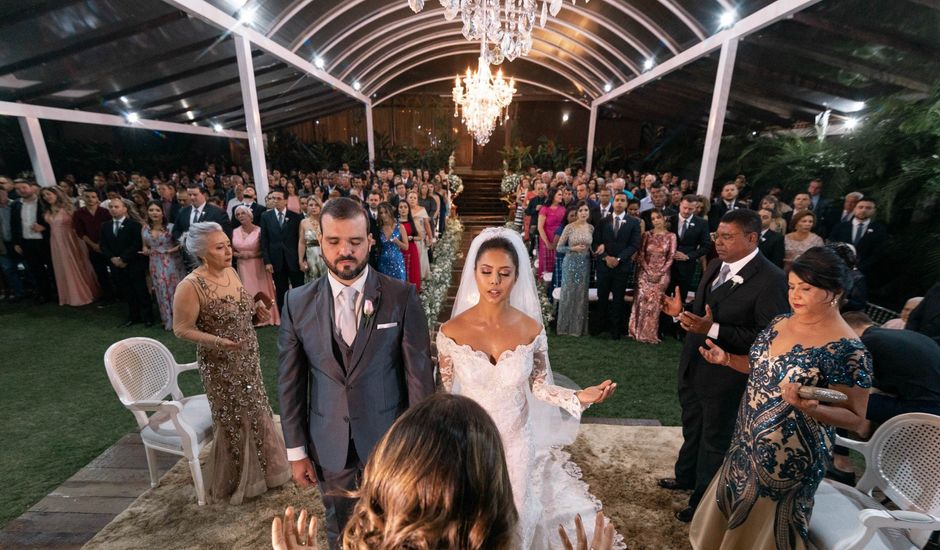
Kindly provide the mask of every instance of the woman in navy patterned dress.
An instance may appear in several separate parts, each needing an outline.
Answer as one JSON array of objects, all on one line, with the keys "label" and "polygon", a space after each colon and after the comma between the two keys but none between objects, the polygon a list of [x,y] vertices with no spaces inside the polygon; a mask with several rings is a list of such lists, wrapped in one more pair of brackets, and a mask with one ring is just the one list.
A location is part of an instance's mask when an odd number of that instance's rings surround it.
[{"label": "woman in navy patterned dress", "polygon": [[[710,362],[750,373],[730,449],[694,517],[690,531],[690,540],[694,549],[805,549],[815,492],[831,461],[836,427],[853,430],[865,416],[871,377],[871,356],[839,314],[839,298],[844,290],[846,267],[834,252],[819,246],[809,250],[793,263],[789,277],[789,300],[793,313],[777,317],[757,338],[748,357],[730,355],[709,341],[700,351]],[[849,396],[846,402],[827,404],[801,398],[797,391],[802,385],[836,389]]]}]

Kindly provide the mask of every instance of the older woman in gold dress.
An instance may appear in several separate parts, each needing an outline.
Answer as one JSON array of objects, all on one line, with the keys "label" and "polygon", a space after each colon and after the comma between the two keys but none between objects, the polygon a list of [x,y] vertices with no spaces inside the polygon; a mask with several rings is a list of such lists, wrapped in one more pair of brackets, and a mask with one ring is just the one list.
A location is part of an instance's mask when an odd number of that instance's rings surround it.
[{"label": "older woman in gold dress", "polygon": [[196,343],[199,369],[209,401],[214,423],[215,440],[207,467],[207,496],[209,501],[239,504],[245,499],[257,496],[288,481],[291,476],[283,437],[273,421],[273,414],[265,390],[260,367],[259,348],[252,321],[255,315],[266,321],[269,304],[256,303],[242,285],[235,270],[231,267],[232,249],[229,239],[217,223],[208,222],[192,224],[184,241],[187,249],[201,264],[179,283],[174,300],[174,332],[177,337]]}]

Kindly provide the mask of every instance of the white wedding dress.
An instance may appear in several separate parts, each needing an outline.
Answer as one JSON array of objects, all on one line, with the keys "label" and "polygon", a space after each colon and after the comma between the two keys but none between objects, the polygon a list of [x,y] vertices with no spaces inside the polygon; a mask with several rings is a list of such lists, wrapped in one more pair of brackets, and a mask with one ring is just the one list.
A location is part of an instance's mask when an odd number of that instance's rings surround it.
[{"label": "white wedding dress", "polygon": [[[472,398],[490,414],[500,432],[519,520],[518,536],[519,548],[538,550],[562,547],[557,531],[559,525],[566,527],[570,538],[574,541],[574,517],[580,513],[590,542],[592,536],[595,512],[600,509],[600,502],[590,494],[579,469],[559,447],[539,447],[533,434],[529,403],[534,398],[564,410],[576,419],[580,418],[582,407],[574,391],[547,383],[546,379],[550,374],[547,357],[547,340],[544,331],[532,342],[502,353],[494,366],[486,353],[456,343],[439,330],[436,341],[441,379],[446,391]],[[625,548],[619,535],[615,548]]]}]

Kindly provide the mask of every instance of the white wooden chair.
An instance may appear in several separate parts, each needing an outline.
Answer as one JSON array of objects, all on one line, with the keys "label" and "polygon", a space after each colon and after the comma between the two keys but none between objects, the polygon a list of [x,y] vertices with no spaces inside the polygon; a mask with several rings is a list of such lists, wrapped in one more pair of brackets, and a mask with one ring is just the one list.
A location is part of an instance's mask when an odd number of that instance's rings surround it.
[{"label": "white wooden chair", "polygon": [[[139,337],[122,340],[110,346],[104,354],[105,367],[110,381],[123,405],[134,413],[145,449],[152,487],[159,485],[154,452],[159,451],[185,457],[188,461],[196,491],[199,506],[205,504],[205,489],[199,459],[200,450],[213,436],[210,406],[206,394],[184,397],[177,383],[179,373],[197,368],[197,363],[178,364],[168,349],[161,343],[153,339]],[[147,412],[155,413],[148,417]],[[164,399],[169,395],[171,400]]]},{"label": "white wooden chair", "polygon": [[[837,437],[837,444],[859,451],[865,457],[866,469],[855,488],[825,478],[816,493],[809,535],[811,547],[830,550],[891,549],[920,549],[927,543],[931,531],[940,530],[940,416],[921,413],[910,413],[895,417],[884,423],[867,443]],[[879,489],[899,510],[890,510],[870,497],[874,488]]]}]

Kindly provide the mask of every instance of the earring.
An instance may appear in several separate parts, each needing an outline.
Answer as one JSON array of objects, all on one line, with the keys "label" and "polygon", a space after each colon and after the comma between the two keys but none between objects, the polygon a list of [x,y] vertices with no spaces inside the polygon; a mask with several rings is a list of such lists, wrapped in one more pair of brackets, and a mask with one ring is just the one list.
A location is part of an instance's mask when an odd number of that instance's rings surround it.
[{"label": "earring", "polygon": [[831,308],[832,307],[836,307],[838,304],[838,298],[833,298],[830,303]]}]

